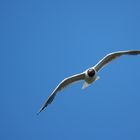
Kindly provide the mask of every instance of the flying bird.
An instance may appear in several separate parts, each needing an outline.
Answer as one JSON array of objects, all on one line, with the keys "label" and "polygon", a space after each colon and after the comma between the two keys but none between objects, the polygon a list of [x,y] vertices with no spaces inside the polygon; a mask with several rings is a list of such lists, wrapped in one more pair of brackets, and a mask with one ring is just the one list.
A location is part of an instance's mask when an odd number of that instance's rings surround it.
[{"label": "flying bird", "polygon": [[126,51],[119,51],[108,54],[102,59],[94,66],[88,69],[81,73],[71,76],[67,78],[66,78],[60,82],[60,83],[54,90],[48,98],[45,103],[41,108],[37,114],[38,114],[48,106],[53,100],[57,93],[63,89],[67,86],[75,82],[83,80],[85,81],[83,85],[82,89],[84,89],[90,85],[92,83],[99,79],[99,75],[98,77],[97,74],[99,71],[100,70],[107,64],[113,60],[123,55],[136,55],[140,54],[140,50],[128,50]]}]

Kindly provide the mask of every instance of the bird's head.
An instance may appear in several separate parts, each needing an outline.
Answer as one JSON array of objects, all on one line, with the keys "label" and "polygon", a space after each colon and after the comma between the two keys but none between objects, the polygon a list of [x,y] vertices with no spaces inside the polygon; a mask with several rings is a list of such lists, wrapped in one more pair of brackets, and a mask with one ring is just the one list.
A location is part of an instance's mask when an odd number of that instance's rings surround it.
[{"label": "bird's head", "polygon": [[88,77],[92,78],[93,77],[95,76],[96,72],[93,68],[91,68],[87,70],[87,73]]},{"label": "bird's head", "polygon": [[99,79],[99,78],[96,74],[96,70],[92,68],[90,68],[86,70],[85,73],[85,82],[82,88],[83,88],[83,89],[87,87],[93,82]]},{"label": "bird's head", "polygon": [[91,83],[99,79],[100,77],[95,74],[97,73],[96,70],[93,68],[89,68],[86,72],[86,81],[89,83]]}]

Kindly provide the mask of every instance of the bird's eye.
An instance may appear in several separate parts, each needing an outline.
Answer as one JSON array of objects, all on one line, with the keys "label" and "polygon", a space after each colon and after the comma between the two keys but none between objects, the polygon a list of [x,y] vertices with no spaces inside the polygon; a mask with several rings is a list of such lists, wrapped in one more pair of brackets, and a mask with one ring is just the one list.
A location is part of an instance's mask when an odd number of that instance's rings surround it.
[{"label": "bird's eye", "polygon": [[89,77],[93,77],[95,74],[95,70],[93,69],[89,69],[87,72],[87,73]]}]

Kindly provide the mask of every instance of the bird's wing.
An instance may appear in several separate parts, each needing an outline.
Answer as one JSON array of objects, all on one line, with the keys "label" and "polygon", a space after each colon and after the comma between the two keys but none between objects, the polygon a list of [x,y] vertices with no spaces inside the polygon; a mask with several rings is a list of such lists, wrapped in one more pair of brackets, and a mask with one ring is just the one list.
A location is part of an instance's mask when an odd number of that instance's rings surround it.
[{"label": "bird's wing", "polygon": [[53,100],[57,92],[58,92],[66,87],[71,84],[77,81],[84,80],[85,76],[85,74],[83,73],[79,73],[81,74],[77,74],[70,77],[66,78],[61,82],[60,83],[55,89],[52,93],[48,98],[45,103],[42,107],[37,114],[39,114],[44,108],[48,106],[48,104],[50,104]]},{"label": "bird's wing", "polygon": [[120,51],[111,53],[107,55],[97,63],[94,67],[97,72],[103,67],[110,62],[115,59],[123,55],[136,55],[140,54],[140,50],[130,50],[126,51]]}]

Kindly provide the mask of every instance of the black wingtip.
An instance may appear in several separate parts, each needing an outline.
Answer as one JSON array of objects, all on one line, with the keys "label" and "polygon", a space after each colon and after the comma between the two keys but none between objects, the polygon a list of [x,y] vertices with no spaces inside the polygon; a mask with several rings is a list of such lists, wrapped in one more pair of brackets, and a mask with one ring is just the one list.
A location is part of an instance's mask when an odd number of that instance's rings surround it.
[{"label": "black wingtip", "polygon": [[53,100],[56,94],[52,94],[47,100],[45,104],[43,106],[37,113],[38,116],[49,104],[53,101]]},{"label": "black wingtip", "polygon": [[39,111],[35,114],[38,116],[39,115],[41,111]]},{"label": "black wingtip", "polygon": [[37,117],[39,115],[41,111],[40,111],[36,113]]},{"label": "black wingtip", "polygon": [[140,54],[140,50],[133,50],[135,51],[130,51],[130,54],[133,55],[139,55]]},{"label": "black wingtip", "polygon": [[44,109],[44,107],[42,108],[38,111],[36,115],[39,115]]}]

